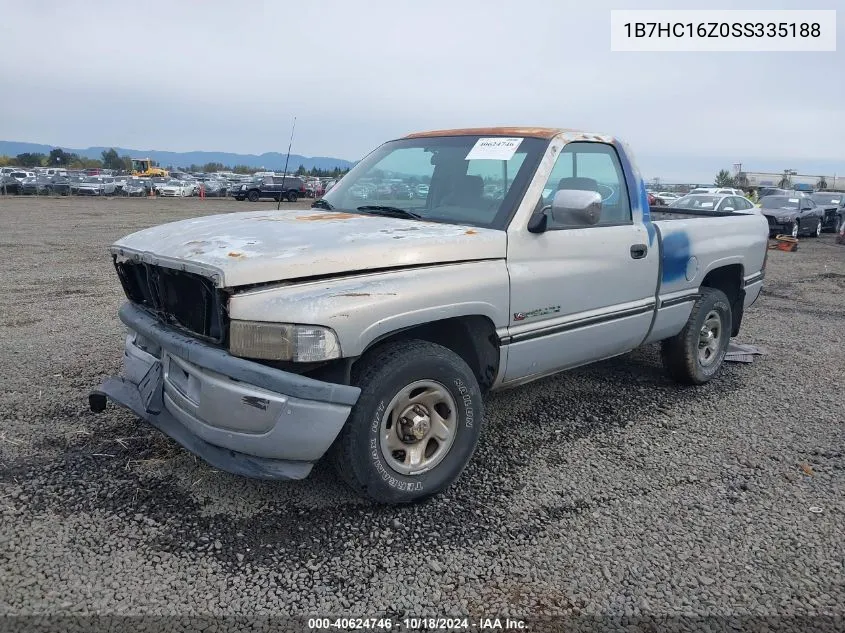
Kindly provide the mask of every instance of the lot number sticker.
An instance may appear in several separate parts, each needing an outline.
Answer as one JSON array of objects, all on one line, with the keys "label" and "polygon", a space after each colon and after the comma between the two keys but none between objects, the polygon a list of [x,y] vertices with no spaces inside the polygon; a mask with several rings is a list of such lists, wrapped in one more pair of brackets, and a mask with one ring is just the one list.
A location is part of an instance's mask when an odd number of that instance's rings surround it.
[{"label": "lot number sticker", "polygon": [[523,140],[523,138],[509,138],[491,137],[489,138],[480,138],[475,144],[467,155],[465,160],[510,160]]}]

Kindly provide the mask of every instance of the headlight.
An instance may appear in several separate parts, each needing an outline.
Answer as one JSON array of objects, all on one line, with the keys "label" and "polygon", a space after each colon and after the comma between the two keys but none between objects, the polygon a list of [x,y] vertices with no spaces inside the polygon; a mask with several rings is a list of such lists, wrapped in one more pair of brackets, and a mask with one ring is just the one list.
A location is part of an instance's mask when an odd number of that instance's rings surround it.
[{"label": "headlight", "polygon": [[242,190],[246,190],[246,188],[247,188],[245,184],[242,184],[240,188]]},{"label": "headlight", "polygon": [[230,324],[229,341],[229,352],[234,356],[257,359],[302,362],[314,362],[340,358],[341,354],[340,344],[334,331],[328,328],[316,326],[271,323],[233,320]]}]

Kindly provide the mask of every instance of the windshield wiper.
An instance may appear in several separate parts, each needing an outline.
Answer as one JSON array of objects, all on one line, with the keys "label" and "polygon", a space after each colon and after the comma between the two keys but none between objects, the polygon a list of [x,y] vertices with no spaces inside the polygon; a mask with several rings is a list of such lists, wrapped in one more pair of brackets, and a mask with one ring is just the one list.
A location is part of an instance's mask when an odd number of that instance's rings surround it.
[{"label": "windshield wiper", "polygon": [[335,209],[333,205],[327,201],[321,198],[312,203],[311,208],[321,208],[327,210],[331,210]]},{"label": "windshield wiper", "polygon": [[410,211],[401,208],[389,206],[371,205],[358,206],[356,210],[359,211],[389,217],[393,217],[409,219],[423,219],[420,215]]}]

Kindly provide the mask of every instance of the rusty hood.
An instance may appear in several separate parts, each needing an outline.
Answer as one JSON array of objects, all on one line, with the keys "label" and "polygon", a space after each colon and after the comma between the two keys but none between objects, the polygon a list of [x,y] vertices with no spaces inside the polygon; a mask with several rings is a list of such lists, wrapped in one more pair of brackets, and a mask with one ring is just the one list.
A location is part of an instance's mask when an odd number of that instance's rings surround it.
[{"label": "rusty hood", "polygon": [[112,252],[123,258],[139,259],[145,262],[204,274],[212,278],[218,287],[235,287],[253,284],[381,269],[451,262],[504,258],[506,254],[506,235],[504,231],[474,227],[314,209],[220,214],[159,225],[125,236],[113,245]]}]

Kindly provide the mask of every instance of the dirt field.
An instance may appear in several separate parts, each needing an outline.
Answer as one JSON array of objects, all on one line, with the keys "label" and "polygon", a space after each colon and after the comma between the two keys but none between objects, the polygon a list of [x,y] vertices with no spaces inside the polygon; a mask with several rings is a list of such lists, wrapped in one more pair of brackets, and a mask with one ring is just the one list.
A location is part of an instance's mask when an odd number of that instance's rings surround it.
[{"label": "dirt field", "polygon": [[665,379],[654,347],[488,398],[487,426],[474,462],[447,495],[415,507],[381,508],[352,497],[322,464],[306,482],[260,483],[216,472],[132,415],[112,406],[102,415],[87,411],[87,391],[121,368],[123,327],[115,315],[123,298],[106,246],[128,232],[167,221],[225,211],[276,207],[228,200],[0,198],[0,384],[0,614],[62,613],[150,614],[472,615],[586,614],[630,616],[657,614],[845,616],[845,432],[845,350],[841,344],[845,322],[845,247],[836,246],[831,235],[802,239],[797,253],[770,252],[764,294],[747,315],[738,341],[762,345],[770,352],[750,365],[726,365],[716,380],[701,388],[683,389]]}]

